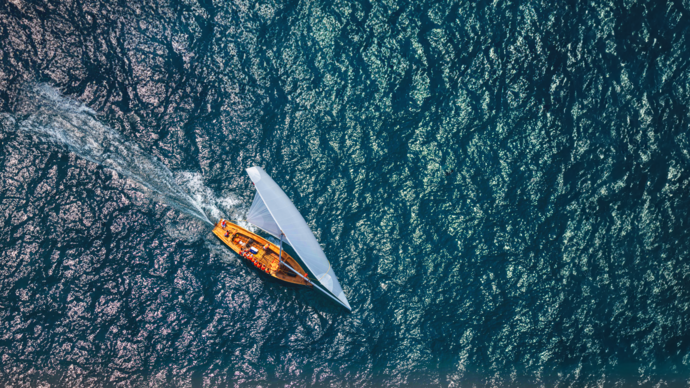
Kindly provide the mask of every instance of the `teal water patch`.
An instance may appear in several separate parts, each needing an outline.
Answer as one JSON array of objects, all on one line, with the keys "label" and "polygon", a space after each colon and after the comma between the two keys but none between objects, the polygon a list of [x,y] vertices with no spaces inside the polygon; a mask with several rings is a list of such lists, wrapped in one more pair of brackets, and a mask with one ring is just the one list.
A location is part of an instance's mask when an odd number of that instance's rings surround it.
[{"label": "teal water patch", "polygon": [[[688,11],[680,2],[602,2],[587,4],[432,2],[171,2],[62,2],[43,6],[15,0],[0,8],[0,79],[0,196],[1,202],[0,380],[7,385],[180,386],[686,386],[690,378],[688,189],[690,185]],[[212,237],[202,238],[205,221],[192,220],[188,214],[242,219],[254,192],[243,168],[260,164],[288,194],[316,234],[352,306],[351,315],[313,290],[282,286],[255,272]],[[140,194],[145,185],[174,192],[173,201]],[[41,85],[30,99],[23,87]]]}]

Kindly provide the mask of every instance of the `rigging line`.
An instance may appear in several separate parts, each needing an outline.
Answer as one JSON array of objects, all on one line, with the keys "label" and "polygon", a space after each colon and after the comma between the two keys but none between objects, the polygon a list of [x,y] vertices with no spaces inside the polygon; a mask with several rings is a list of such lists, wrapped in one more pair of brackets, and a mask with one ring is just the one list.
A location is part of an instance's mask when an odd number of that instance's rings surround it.
[{"label": "rigging line", "polygon": [[[284,262],[282,259],[282,241],[283,243],[282,237],[284,234],[282,230],[281,228],[281,235],[277,237],[280,239],[280,248],[279,261]],[[326,260],[329,264],[329,266],[327,270],[318,278],[316,279],[320,282],[323,277],[330,271],[332,267],[330,261]],[[242,221],[251,223],[250,221],[246,220],[237,220],[239,221],[234,221],[237,222]],[[263,230],[265,229],[261,228],[259,228]],[[271,234],[270,231],[269,234]]]},{"label": "rigging line", "polygon": [[326,275],[331,268],[331,264],[330,261],[327,260],[329,264],[329,267],[325,273],[321,275],[321,277],[317,279],[320,282],[322,278]]},{"label": "rigging line", "polygon": [[284,261],[282,261],[282,264],[284,264],[296,274],[317,288],[323,293],[350,311],[352,310],[346,306],[338,299],[319,286],[312,282],[307,278],[306,278],[292,267]]},{"label": "rigging line", "polygon": [[[284,234],[281,229],[280,244],[280,248],[279,259],[282,263],[282,244],[283,242],[282,237]],[[328,271],[330,271],[331,267],[331,265],[330,261],[327,260],[328,264],[329,262],[329,267],[325,273],[321,275],[322,276],[316,279],[320,282],[322,278],[326,275],[327,275]],[[314,285],[311,281],[309,282],[313,285]]]}]

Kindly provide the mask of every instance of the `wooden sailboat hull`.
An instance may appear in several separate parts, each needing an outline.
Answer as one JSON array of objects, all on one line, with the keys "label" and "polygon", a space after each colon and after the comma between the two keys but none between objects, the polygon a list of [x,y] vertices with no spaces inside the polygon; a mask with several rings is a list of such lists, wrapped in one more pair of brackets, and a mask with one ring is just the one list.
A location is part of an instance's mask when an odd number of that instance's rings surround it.
[{"label": "wooden sailboat hull", "polygon": [[[220,219],[213,229],[215,235],[241,257],[259,270],[277,279],[291,284],[311,286],[311,284],[280,263],[279,256],[280,248],[262,237],[226,220]],[[295,260],[283,250],[281,259],[308,279],[307,274]],[[254,248],[258,252],[254,253],[248,252],[249,248]]]}]

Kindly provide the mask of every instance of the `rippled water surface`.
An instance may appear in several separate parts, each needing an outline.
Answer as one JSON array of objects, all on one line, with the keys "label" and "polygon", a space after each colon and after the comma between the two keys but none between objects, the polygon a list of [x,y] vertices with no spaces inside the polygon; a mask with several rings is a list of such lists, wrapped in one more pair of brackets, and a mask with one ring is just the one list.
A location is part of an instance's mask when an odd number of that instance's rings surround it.
[{"label": "rippled water surface", "polygon": [[[686,386],[690,384],[690,7],[689,1],[487,2],[160,0],[153,1],[3,0],[0,9],[0,384],[13,387],[268,386],[392,387],[397,386]],[[255,192],[243,168],[259,164],[285,189],[322,244],[354,310],[350,313],[313,290],[284,286],[256,272],[210,234],[210,225],[220,217],[242,220]]]}]

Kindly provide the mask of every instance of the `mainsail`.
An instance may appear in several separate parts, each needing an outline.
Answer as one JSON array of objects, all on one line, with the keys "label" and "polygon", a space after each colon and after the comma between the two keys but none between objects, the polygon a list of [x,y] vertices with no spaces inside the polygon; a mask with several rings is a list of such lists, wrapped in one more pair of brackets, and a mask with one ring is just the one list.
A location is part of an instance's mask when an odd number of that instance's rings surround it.
[{"label": "mainsail", "polygon": [[345,307],[351,310],[350,306],[339,282],[318,242],[304,219],[291,201],[283,191],[261,167],[251,167],[246,170],[257,190],[252,206],[247,217],[248,221],[253,224],[280,239],[281,231],[285,242],[291,245],[307,267],[314,275],[320,284],[336,297]]}]

